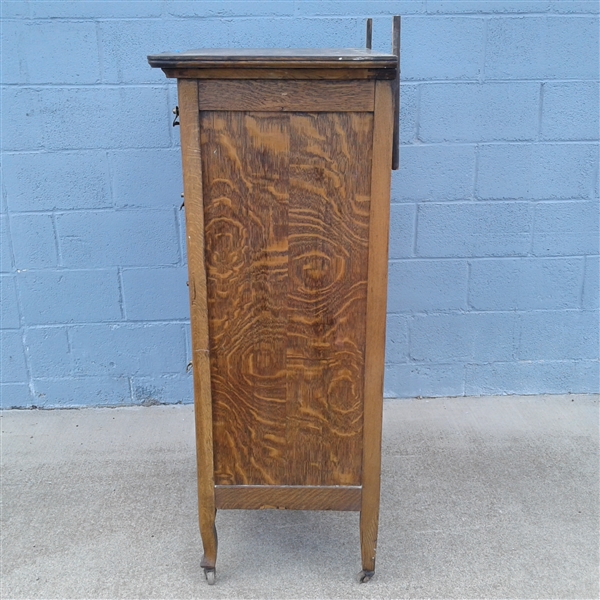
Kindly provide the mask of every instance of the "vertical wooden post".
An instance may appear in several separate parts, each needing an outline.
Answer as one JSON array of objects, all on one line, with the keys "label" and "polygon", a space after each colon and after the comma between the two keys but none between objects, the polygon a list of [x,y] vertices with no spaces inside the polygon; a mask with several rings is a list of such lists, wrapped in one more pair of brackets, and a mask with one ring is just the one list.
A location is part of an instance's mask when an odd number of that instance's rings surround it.
[{"label": "vertical wooden post", "polygon": [[381,441],[387,291],[388,231],[389,226],[392,140],[392,81],[377,81],[375,87],[375,97],[372,168],[371,173],[371,196],[367,295],[365,364],[363,468],[360,525],[362,565],[361,581],[368,581],[375,571],[375,562],[379,512],[381,459]]},{"label": "vertical wooden post", "polygon": [[199,522],[204,551],[201,565],[213,580],[217,554],[217,544],[215,522],[216,515],[214,485],[212,410],[206,272],[204,252],[204,220],[202,186],[202,171],[198,98],[198,81],[181,78],[178,82],[178,94],[186,219],[186,234],[188,261],[194,390],[198,484]]}]

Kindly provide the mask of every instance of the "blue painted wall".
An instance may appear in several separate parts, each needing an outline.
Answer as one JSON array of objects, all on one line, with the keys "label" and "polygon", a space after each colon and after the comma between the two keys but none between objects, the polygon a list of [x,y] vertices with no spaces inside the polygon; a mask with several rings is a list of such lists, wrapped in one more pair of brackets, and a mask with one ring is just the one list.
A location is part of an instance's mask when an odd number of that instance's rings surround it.
[{"label": "blue painted wall", "polygon": [[147,53],[198,47],[362,47],[365,17],[374,16],[374,48],[389,50],[390,14],[403,14],[402,54],[401,169],[393,178],[386,392],[390,396],[416,396],[598,392],[598,2],[569,0],[242,1],[2,1],[2,195],[1,212],[2,406],[68,406],[191,401],[188,313],[178,130],[171,127],[171,109],[176,103],[175,85],[146,64]]}]

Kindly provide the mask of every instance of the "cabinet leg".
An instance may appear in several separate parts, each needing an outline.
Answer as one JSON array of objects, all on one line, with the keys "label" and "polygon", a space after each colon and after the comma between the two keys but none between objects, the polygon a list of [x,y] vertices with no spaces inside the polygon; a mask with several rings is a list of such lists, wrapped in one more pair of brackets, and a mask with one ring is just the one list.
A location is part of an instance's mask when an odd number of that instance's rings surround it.
[{"label": "cabinet leg", "polygon": [[378,530],[378,521],[379,513],[378,506],[372,507],[364,507],[360,514],[360,531],[362,570],[359,574],[359,581],[364,584],[371,579],[375,571],[375,566],[376,550]]},{"label": "cabinet leg", "polygon": [[210,585],[214,584],[215,580],[218,543],[216,527],[215,523],[216,511],[211,511],[208,514],[204,511],[200,511],[200,531],[204,552],[201,561],[201,566],[203,569],[207,580]]}]

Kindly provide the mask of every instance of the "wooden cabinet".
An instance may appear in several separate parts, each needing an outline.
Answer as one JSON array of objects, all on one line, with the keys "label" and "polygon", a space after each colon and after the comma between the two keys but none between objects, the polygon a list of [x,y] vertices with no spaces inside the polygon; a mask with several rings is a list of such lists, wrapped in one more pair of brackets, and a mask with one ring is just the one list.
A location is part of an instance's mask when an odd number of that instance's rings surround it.
[{"label": "wooden cabinet", "polygon": [[204,50],[151,56],[148,61],[178,81],[189,272],[196,422],[200,529],[204,548],[202,564],[209,579],[214,580],[217,551],[215,516],[217,509],[283,509],[360,511],[363,580],[374,572],[379,505],[380,456],[387,276],[387,258],[394,87],[397,80],[398,56],[363,50]]}]

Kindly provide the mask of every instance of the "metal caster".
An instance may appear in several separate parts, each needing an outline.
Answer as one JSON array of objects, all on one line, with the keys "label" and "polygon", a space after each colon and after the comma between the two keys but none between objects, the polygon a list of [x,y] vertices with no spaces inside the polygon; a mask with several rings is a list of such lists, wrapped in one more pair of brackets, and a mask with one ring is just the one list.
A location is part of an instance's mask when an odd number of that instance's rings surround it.
[{"label": "metal caster", "polygon": [[359,573],[358,577],[359,583],[365,583],[369,581],[373,576],[374,575],[374,571],[368,571],[364,570]]},{"label": "metal caster", "polygon": [[216,570],[214,569],[204,568],[204,572],[208,585],[214,585],[216,580]]}]

